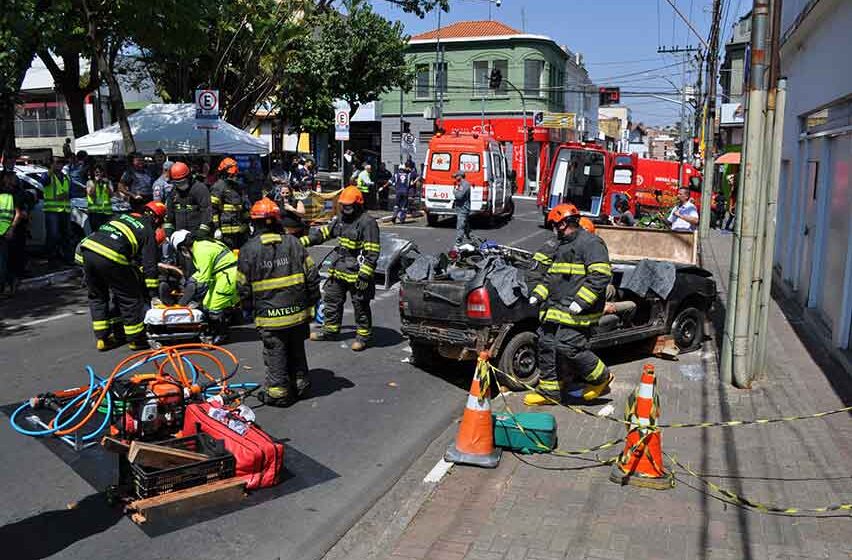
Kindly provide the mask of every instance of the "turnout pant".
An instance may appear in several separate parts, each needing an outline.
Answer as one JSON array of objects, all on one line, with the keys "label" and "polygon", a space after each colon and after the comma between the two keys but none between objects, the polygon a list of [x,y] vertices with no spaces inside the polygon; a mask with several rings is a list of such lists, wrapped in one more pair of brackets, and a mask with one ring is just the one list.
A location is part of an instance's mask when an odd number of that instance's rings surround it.
[{"label": "turnout pant", "polygon": [[119,264],[91,251],[83,249],[84,269],[88,291],[88,297],[94,333],[97,339],[106,339],[117,320],[111,308],[111,296],[123,324],[123,331],[129,341],[141,343],[145,341],[145,332],[143,323],[146,306],[146,295],[140,279],[132,266]]},{"label": "turnout pant", "polygon": [[267,370],[265,383],[267,387],[287,388],[293,396],[298,393],[297,380],[306,379],[308,371],[307,359],[305,349],[305,341],[308,335],[309,328],[307,322],[294,327],[277,330],[259,329],[263,345],[263,358]]},{"label": "turnout pant", "polygon": [[457,211],[456,235],[455,240],[455,245],[458,246],[462,244],[464,239],[470,237],[469,212],[465,211]]},{"label": "turnout pant", "polygon": [[402,222],[404,222],[408,211],[409,203],[409,197],[408,193],[397,193],[396,196],[393,217],[394,221],[398,219]]},{"label": "turnout pant", "polygon": [[367,291],[363,292],[356,291],[354,284],[336,278],[331,278],[326,281],[323,291],[324,317],[323,329],[326,333],[335,334],[340,332],[343,310],[348,292],[351,296],[355,316],[356,334],[358,338],[366,339],[370,337],[372,332],[372,318],[370,306],[370,302],[375,292],[375,286],[371,283]]},{"label": "turnout pant", "polygon": [[559,365],[564,363],[566,371],[590,384],[599,384],[607,377],[608,370],[604,363],[593,353],[588,348],[589,333],[583,329],[577,329],[564,325],[545,322],[538,328],[538,358],[540,373],[539,391],[554,400],[561,401],[561,388],[563,384],[559,378]]}]

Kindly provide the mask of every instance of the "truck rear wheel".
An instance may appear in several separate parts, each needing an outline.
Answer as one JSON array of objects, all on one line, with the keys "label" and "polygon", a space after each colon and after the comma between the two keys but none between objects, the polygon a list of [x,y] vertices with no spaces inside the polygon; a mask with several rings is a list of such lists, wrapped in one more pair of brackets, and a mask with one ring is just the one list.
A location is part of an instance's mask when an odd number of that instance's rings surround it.
[{"label": "truck rear wheel", "polygon": [[412,353],[410,362],[415,366],[422,369],[430,367],[434,364],[437,354],[435,348],[432,346],[427,344],[411,341],[410,346]]},{"label": "truck rear wheel", "polygon": [[688,352],[700,348],[703,342],[705,315],[703,311],[694,307],[688,307],[681,310],[677,315],[672,323],[671,334],[675,343],[682,353]]},{"label": "truck rear wheel", "polygon": [[497,374],[499,383],[514,391],[528,390],[524,385],[534,386],[538,383],[539,377],[537,358],[537,338],[534,332],[526,331],[515,333],[502,350],[498,362],[498,368],[503,372],[511,374],[515,379],[501,373]]}]

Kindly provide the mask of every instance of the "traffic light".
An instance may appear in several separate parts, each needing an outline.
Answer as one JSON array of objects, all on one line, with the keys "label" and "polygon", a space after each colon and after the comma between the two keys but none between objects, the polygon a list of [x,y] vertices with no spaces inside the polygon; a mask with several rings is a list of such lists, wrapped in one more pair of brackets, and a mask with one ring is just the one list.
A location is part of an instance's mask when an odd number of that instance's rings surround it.
[{"label": "traffic light", "polygon": [[616,105],[620,103],[620,87],[601,87],[599,90],[599,106]]},{"label": "traffic light", "polygon": [[489,88],[494,90],[499,89],[502,83],[502,73],[499,69],[495,68],[491,71],[489,78]]},{"label": "traffic light", "polygon": [[528,127],[527,130],[527,142],[533,142],[534,140],[534,128],[532,127]]}]

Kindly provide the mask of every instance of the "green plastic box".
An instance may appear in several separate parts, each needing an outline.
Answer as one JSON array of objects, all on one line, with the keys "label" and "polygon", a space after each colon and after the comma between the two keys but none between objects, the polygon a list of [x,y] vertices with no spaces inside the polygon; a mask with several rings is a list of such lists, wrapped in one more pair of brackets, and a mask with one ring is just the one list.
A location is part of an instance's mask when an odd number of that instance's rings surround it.
[{"label": "green plastic box", "polygon": [[[509,450],[525,454],[546,453],[554,449],[556,445],[556,435],[557,429],[555,417],[548,413],[519,413],[512,415],[506,412],[492,413],[494,424],[494,437],[496,446]],[[523,432],[518,426],[523,427]]]}]

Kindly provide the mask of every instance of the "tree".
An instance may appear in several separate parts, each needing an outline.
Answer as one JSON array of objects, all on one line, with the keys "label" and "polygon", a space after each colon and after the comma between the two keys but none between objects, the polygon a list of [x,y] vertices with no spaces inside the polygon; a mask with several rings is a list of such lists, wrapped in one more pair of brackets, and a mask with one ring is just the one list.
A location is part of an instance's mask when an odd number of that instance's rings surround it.
[{"label": "tree", "polygon": [[[449,12],[449,0],[384,0],[388,3],[396,6],[408,13],[413,13],[422,19],[428,12],[438,8],[445,12]],[[318,11],[329,11],[337,9],[341,3],[345,5],[348,0],[317,0],[316,7]]]},{"label": "tree", "polygon": [[16,107],[24,78],[40,44],[42,16],[51,3],[51,0],[7,0],[0,12],[0,42],[3,46],[0,50],[0,155],[6,164],[16,156],[16,150],[14,124]]}]

